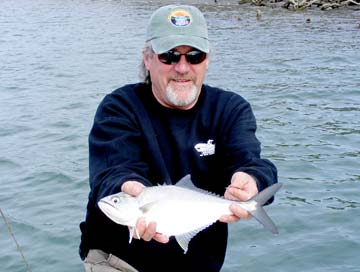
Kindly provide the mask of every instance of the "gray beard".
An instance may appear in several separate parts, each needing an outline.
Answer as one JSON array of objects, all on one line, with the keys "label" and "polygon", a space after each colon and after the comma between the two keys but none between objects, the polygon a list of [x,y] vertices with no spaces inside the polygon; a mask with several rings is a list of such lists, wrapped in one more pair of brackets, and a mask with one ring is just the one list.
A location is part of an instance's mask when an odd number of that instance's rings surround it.
[{"label": "gray beard", "polygon": [[186,91],[185,88],[174,88],[172,87],[173,86],[167,85],[166,90],[166,96],[169,102],[174,106],[180,107],[184,107],[192,104],[197,98],[197,89],[195,85],[193,84],[190,91],[186,97],[184,98],[186,99],[181,98],[181,100],[178,94],[178,92],[182,92]]}]

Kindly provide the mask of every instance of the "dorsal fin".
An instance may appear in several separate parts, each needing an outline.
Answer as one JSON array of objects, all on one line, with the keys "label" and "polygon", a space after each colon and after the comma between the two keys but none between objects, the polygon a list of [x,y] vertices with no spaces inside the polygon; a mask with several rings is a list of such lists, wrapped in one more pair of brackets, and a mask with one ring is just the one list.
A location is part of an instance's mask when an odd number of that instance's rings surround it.
[{"label": "dorsal fin", "polygon": [[185,176],[174,185],[180,187],[182,187],[183,188],[195,190],[198,189],[193,183],[191,179],[191,178],[190,174],[189,174]]},{"label": "dorsal fin", "polygon": [[222,198],[222,196],[220,196],[217,194],[195,186],[191,179],[191,178],[190,174],[189,174],[185,176],[174,185],[183,188],[188,189],[199,192],[205,194],[220,197]]}]

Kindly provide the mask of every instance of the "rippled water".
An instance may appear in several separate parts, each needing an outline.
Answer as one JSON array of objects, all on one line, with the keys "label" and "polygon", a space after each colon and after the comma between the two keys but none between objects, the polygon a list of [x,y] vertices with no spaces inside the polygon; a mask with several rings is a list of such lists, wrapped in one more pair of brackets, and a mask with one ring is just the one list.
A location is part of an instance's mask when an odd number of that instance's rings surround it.
[{"label": "rippled water", "polygon": [[[263,15],[260,21],[256,20],[256,7],[238,5],[236,1],[215,3],[198,0],[198,5],[208,20],[214,52],[206,83],[239,92],[251,102],[258,120],[258,136],[262,142],[264,155],[274,161],[279,169],[279,176],[284,185],[274,204],[266,209],[280,228],[280,235],[273,236],[262,230],[257,222],[249,221],[231,225],[230,243],[223,271],[360,271],[359,198],[360,170],[360,12],[347,10],[292,12],[280,9],[262,8]],[[137,81],[138,65],[147,21],[152,11],[165,1],[99,1],[1,0],[0,8],[0,207],[7,217],[33,271],[82,271],[82,265],[77,254],[79,236],[78,223],[84,218],[88,189],[87,137],[97,105],[104,95],[116,87]],[[15,244],[1,219],[0,224],[0,271],[27,271]]]}]

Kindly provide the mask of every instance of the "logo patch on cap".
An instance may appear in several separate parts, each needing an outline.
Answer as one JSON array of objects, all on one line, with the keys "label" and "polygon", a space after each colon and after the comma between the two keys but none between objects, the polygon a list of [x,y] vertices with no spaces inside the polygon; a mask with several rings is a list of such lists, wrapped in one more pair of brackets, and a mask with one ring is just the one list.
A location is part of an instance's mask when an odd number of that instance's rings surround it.
[{"label": "logo patch on cap", "polygon": [[169,18],[169,20],[174,26],[179,27],[183,27],[187,26],[191,24],[192,20],[190,13],[185,10],[181,9],[177,10],[176,10],[170,13]]}]

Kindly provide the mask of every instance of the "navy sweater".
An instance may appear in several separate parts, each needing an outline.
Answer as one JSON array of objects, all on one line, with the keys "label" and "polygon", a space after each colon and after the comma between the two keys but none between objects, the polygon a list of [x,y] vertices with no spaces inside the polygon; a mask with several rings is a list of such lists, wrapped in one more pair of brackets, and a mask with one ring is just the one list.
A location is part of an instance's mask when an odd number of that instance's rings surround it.
[{"label": "navy sweater", "polygon": [[227,243],[227,224],[218,222],[199,233],[189,244],[189,249],[185,255],[173,238],[166,245],[153,241],[134,240],[129,244],[128,228],[114,223],[99,210],[97,203],[102,197],[119,192],[122,184],[128,180],[136,180],[147,186],[162,184],[173,184],[189,173],[195,185],[206,190],[222,195],[229,184],[234,171],[243,171],[256,178],[259,191],[278,181],[275,166],[269,161],[260,157],[260,143],[255,136],[256,122],[249,103],[240,96],[234,93],[204,85],[197,103],[191,110],[176,110],[163,107],[153,97],[150,86],[143,84],[125,85],[105,97],[98,108],[89,138],[89,150],[90,190],[86,219],[80,226],[82,233],[80,248],[80,256],[84,259],[89,249],[99,249],[117,256],[126,261],[140,271],[219,271],[224,261]]}]

